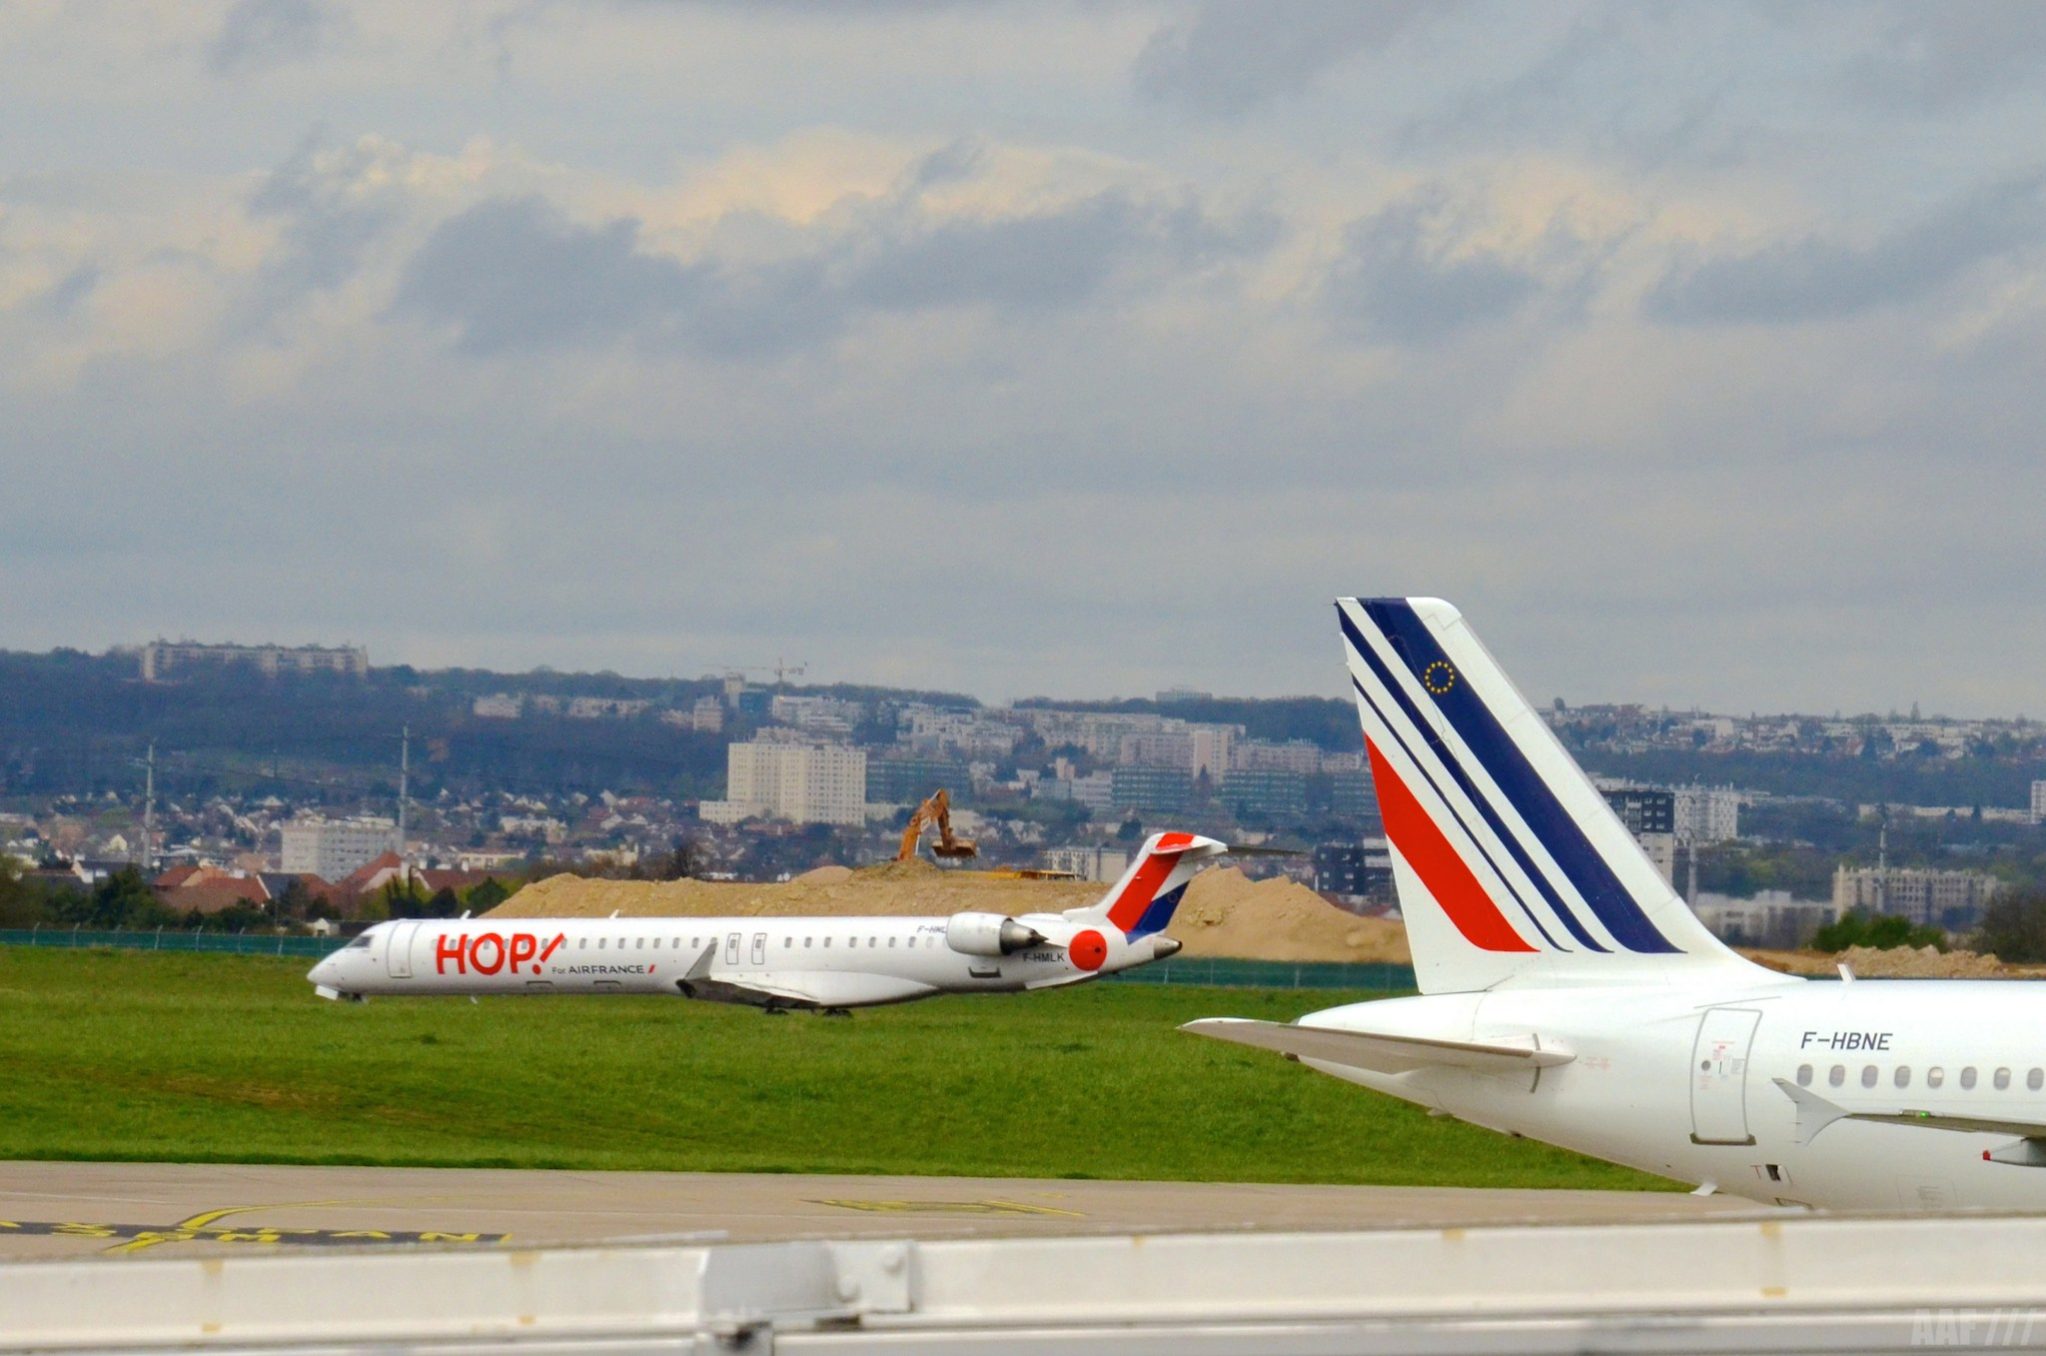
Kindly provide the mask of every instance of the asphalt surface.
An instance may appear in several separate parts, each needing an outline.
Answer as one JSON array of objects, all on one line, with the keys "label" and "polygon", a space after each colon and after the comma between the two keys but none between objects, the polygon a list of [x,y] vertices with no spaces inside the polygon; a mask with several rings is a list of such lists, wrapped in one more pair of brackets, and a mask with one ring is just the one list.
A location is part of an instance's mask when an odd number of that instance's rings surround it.
[{"label": "asphalt surface", "polygon": [[1515,1222],[1590,1223],[1688,1217],[1756,1208],[1744,1201],[1660,1193],[920,1177],[828,1177],[755,1174],[687,1174],[255,1165],[0,1162],[0,1261],[97,1254],[116,1257],[335,1246],[494,1246],[657,1238],[744,1241],[885,1236],[926,1238],[1136,1232],[1325,1230]]}]

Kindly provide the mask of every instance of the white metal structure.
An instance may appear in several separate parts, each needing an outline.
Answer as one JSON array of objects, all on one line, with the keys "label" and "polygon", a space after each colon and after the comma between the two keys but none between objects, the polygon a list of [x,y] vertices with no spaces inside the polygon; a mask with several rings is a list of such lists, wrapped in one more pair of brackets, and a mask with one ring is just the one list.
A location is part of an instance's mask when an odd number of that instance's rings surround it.
[{"label": "white metal structure", "polygon": [[1334,1353],[1873,1352],[1935,1347],[2038,1351],[2046,1344],[2046,1289],[2035,1260],[2046,1250],[2046,1217],[1769,1218],[1659,1224],[1477,1227],[1322,1234],[1194,1234],[932,1241],[812,1241],[739,1245],[694,1241],[437,1252],[420,1248],[26,1262],[0,1267],[0,1352],[355,1352],[536,1353],[1057,1352],[1198,1356]]},{"label": "white metal structure", "polygon": [[783,1010],[793,1008],[836,1010],[909,1001],[942,993],[1009,992],[1074,984],[1171,956],[1181,945],[1162,933],[1202,863],[1229,850],[1220,842],[1184,832],[1153,834],[1124,875],[1095,906],[1015,917],[979,912],[926,916],[409,920],[380,923],[313,967],[308,976],[323,998],[405,994],[662,993]]},{"label": "white metal structure", "polygon": [[1984,981],[1808,982],[1753,966],[1714,939],[1645,858],[1599,794],[1450,604],[1434,599],[1342,599],[1337,607],[1422,996],[1326,1009],[1290,1025],[1210,1018],[1186,1030],[1286,1054],[1318,1070],[1471,1122],[1764,1202],[1862,1208],[2046,1208],[2046,1001],[2027,983]]}]

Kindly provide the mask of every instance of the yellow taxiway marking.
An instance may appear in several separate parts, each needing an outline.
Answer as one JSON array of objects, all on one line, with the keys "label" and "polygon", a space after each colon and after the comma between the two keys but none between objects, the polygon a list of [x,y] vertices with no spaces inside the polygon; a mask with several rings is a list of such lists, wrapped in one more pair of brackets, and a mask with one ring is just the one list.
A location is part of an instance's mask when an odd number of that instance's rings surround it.
[{"label": "yellow taxiway marking", "polygon": [[348,1201],[331,1200],[231,1207],[200,1212],[169,1226],[76,1222],[0,1221],[0,1237],[6,1233],[113,1240],[102,1252],[112,1254],[133,1253],[163,1244],[194,1241],[266,1245],[339,1245],[369,1243],[430,1243],[495,1244],[510,1238],[508,1234],[473,1232],[305,1228],[262,1225],[238,1228],[217,1223],[227,1217],[259,1211],[356,1204]]}]

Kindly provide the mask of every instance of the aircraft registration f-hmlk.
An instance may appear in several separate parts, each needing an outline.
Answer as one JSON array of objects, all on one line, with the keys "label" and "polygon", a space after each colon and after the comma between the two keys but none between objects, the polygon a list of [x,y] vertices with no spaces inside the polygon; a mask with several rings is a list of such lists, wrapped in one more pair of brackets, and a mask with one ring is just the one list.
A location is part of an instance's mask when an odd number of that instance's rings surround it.
[{"label": "aircraft registration f-hmlk", "polygon": [[686,917],[412,920],[379,923],[313,967],[308,976],[320,996],[338,1000],[401,994],[660,993],[781,1010],[800,1008],[831,1011],[909,1001],[944,993],[1015,992],[1079,983],[1174,955],[1182,944],[1163,935],[1190,881],[1205,861],[1230,850],[1222,842],[1188,833],[1161,833],[1150,837],[1121,879],[1093,907],[1008,917],[983,911],[931,916],[690,918]]},{"label": "aircraft registration f-hmlk", "polygon": [[1182,1029],[1283,1054],[1311,1068],[1488,1127],[1762,1202],[1855,1208],[2046,1207],[2046,1004],[2022,981],[1811,981],[1771,972],[1729,951],[1698,922],[1454,608],[1440,599],[1339,599],[1337,608],[1421,995],[1324,1009],[1290,1024],[1205,1018]]}]

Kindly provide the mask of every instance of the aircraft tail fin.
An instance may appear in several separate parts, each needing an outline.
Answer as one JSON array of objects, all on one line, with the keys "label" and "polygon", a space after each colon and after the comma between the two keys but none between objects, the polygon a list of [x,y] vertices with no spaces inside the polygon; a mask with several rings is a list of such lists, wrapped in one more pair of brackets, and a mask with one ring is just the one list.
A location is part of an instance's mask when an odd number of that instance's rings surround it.
[{"label": "aircraft tail fin", "polygon": [[1094,906],[1068,911],[1064,916],[1076,922],[1113,925],[1133,940],[1160,932],[1169,925],[1191,879],[1208,859],[1228,852],[1226,843],[1185,832],[1164,832],[1149,837],[1121,878]]},{"label": "aircraft tail fin", "polygon": [[1467,992],[1506,983],[1632,983],[1702,965],[1776,977],[1736,955],[1703,927],[1453,606],[1436,598],[1338,599],[1337,610],[1419,986],[1423,992]]}]

